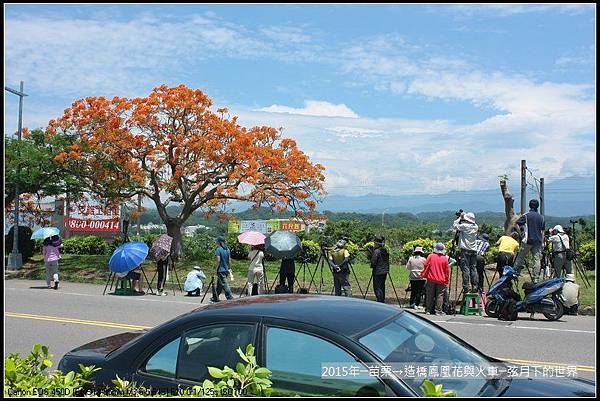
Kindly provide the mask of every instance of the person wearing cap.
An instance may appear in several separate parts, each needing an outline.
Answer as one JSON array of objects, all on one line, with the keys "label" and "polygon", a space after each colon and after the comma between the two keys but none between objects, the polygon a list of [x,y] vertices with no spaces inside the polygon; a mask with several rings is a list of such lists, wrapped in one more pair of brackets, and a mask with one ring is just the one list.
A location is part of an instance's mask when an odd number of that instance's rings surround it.
[{"label": "person wearing cap", "polygon": [[[476,238],[478,230],[478,226],[475,222],[475,216],[472,212],[467,213],[461,212],[459,218],[454,221],[453,226],[458,233],[459,246],[461,250],[460,259],[460,264],[462,272],[462,285],[464,294],[471,292],[475,293],[478,285],[477,262],[477,257]],[[471,286],[469,291],[469,279]]]},{"label": "person wearing cap", "polygon": [[334,250],[329,252],[328,261],[333,274],[335,293],[336,296],[352,296],[351,286],[349,280],[350,269],[349,268],[349,260],[350,256],[349,252],[346,248],[346,241],[342,239],[337,242]]},{"label": "person wearing cap", "polygon": [[561,277],[564,268],[566,274],[572,274],[572,261],[567,256],[567,251],[570,247],[569,237],[568,236],[561,225],[556,225],[551,231],[551,235],[548,239],[552,246],[552,262],[555,272],[555,277]]},{"label": "person wearing cap", "polygon": [[487,233],[483,233],[480,237],[477,238],[475,243],[477,255],[477,260],[476,265],[478,280],[477,290],[479,293],[483,292],[483,287],[485,271],[485,255],[488,250],[490,246],[489,241],[489,236]]},{"label": "person wearing cap", "polygon": [[533,274],[532,281],[536,284],[539,280],[541,265],[541,260],[545,226],[545,221],[543,216],[538,212],[539,202],[536,198],[529,201],[530,211],[520,217],[515,223],[521,228],[522,234],[520,248],[515,261],[515,268],[520,273],[524,266],[528,254],[531,253],[533,257]]},{"label": "person wearing cap", "polygon": [[387,276],[389,272],[389,253],[384,245],[385,239],[381,236],[376,236],[373,241],[374,243],[374,250],[371,259],[371,263],[374,291],[376,296],[377,302],[385,303],[385,284]]},{"label": "person wearing cap", "polygon": [[422,246],[416,246],[412,255],[408,260],[406,266],[409,272],[410,288],[410,297],[409,304],[412,309],[419,309],[421,299],[426,281],[421,277],[421,273],[424,269],[426,260]]},{"label": "person wearing cap", "polygon": [[192,271],[189,272],[186,278],[184,285],[184,289],[187,293],[187,296],[199,296],[203,285],[203,281],[206,277],[199,266],[194,266]]},{"label": "person wearing cap", "polygon": [[577,315],[579,292],[579,286],[575,282],[575,275],[571,273],[567,273],[565,277],[565,282],[562,289],[562,295],[564,299],[565,313],[571,315]]},{"label": "person wearing cap", "polygon": [[426,289],[426,312],[430,314],[435,314],[439,315],[443,314],[442,307],[443,309],[444,296],[448,285],[450,272],[449,259],[445,256],[446,251],[443,243],[436,243],[432,253],[427,257],[423,271],[421,273],[421,277],[427,280]]},{"label": "person wearing cap", "polygon": [[519,248],[519,244],[518,240],[520,239],[519,233],[513,231],[510,236],[506,235],[502,235],[496,243],[498,246],[498,253],[496,257],[496,269],[500,277],[502,276],[504,267],[508,265],[508,266],[512,266],[515,257],[517,253]]},{"label": "person wearing cap", "polygon": [[233,274],[231,270],[231,251],[227,246],[224,237],[217,237],[216,241],[218,246],[215,252],[217,263],[217,278],[216,299],[212,299],[213,302],[218,302],[221,291],[225,292],[226,299],[230,300],[233,299],[233,294],[228,284],[227,277],[229,275],[231,281],[233,281]]}]

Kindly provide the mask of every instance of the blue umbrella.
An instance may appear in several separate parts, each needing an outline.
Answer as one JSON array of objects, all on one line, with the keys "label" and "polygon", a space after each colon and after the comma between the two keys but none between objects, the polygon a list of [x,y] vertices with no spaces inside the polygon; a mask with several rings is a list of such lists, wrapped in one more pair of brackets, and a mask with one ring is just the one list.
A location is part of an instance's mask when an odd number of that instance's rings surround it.
[{"label": "blue umbrella", "polygon": [[39,239],[43,240],[50,237],[61,234],[60,233],[60,229],[53,227],[45,227],[37,230],[32,234],[31,239]]},{"label": "blue umbrella", "polygon": [[142,242],[134,241],[125,243],[118,247],[113,253],[109,261],[109,270],[116,273],[126,273],[138,267],[145,259],[148,254],[149,249],[147,245]]}]

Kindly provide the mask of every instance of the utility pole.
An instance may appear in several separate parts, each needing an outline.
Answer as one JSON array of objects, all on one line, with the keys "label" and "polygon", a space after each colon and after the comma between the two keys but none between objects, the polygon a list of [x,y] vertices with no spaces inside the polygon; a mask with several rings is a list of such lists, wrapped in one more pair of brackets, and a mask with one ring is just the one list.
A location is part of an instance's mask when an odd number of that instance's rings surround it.
[{"label": "utility pole", "polygon": [[545,205],[544,186],[544,178],[540,178],[540,213],[541,215],[545,215]]},{"label": "utility pole", "polygon": [[[20,153],[17,147],[17,163],[16,168],[15,195],[14,224],[13,227],[13,248],[8,260],[8,269],[19,270],[22,266],[22,256],[19,252],[18,246],[19,204],[20,191],[18,183],[20,172]],[[22,120],[23,98],[28,95],[24,93],[24,82],[20,80],[20,90],[18,91],[5,86],[5,90],[19,96],[18,133],[17,131],[18,144],[21,140],[22,128]]]},{"label": "utility pole", "polygon": [[525,206],[526,204],[526,160],[521,160],[521,208],[520,213],[523,214],[526,212]]}]

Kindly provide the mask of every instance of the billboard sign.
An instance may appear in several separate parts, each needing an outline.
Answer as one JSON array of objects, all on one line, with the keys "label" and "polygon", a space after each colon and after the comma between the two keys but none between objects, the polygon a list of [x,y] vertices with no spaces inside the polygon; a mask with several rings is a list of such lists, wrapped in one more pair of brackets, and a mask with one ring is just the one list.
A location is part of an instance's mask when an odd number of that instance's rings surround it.
[{"label": "billboard sign", "polygon": [[119,233],[121,229],[120,215],[118,206],[108,207],[102,205],[96,201],[89,199],[84,200],[70,205],[69,212],[64,219],[64,226],[66,230],[73,232],[94,232]]}]

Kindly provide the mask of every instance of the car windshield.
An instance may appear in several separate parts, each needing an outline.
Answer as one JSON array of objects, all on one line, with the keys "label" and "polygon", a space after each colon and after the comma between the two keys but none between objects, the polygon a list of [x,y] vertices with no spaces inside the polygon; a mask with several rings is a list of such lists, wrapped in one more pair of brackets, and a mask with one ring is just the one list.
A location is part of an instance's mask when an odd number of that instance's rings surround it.
[{"label": "car windshield", "polygon": [[[459,396],[474,396],[482,394],[488,387],[497,387],[496,380],[487,380],[483,374],[474,375],[491,366],[491,362],[482,355],[467,347],[458,340],[439,329],[434,325],[407,312],[403,312],[397,318],[359,338],[359,342],[368,348],[380,358],[384,366],[391,366],[391,371],[413,389],[416,393],[421,393],[420,388],[425,378],[443,386],[443,390],[455,390]],[[471,366],[474,367],[474,373],[471,377]]]}]

